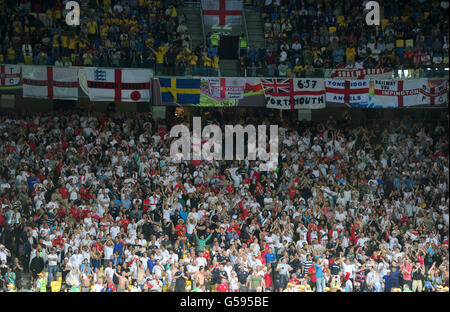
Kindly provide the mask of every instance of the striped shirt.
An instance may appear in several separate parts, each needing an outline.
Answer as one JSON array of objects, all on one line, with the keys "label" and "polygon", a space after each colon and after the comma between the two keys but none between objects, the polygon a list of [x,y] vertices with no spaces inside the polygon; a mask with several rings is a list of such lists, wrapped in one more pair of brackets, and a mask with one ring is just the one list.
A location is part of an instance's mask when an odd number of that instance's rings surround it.
[{"label": "striped shirt", "polygon": [[311,260],[305,260],[303,264],[304,270],[304,272],[307,272],[308,270],[312,265],[313,261]]}]

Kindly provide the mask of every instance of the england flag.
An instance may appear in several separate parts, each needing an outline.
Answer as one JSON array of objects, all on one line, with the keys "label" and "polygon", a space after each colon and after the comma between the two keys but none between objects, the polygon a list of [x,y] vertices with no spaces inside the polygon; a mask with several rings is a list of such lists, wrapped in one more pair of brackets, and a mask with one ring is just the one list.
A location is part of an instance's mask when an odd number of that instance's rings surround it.
[{"label": "england flag", "polygon": [[149,102],[150,98],[150,85],[151,71],[146,69],[109,69],[90,67],[84,68],[84,70],[86,75],[88,94],[91,101],[111,101],[134,102]]},{"label": "england flag", "polygon": [[23,84],[23,96],[26,97],[53,99],[78,100],[78,68],[64,68],[45,66],[22,66]]}]

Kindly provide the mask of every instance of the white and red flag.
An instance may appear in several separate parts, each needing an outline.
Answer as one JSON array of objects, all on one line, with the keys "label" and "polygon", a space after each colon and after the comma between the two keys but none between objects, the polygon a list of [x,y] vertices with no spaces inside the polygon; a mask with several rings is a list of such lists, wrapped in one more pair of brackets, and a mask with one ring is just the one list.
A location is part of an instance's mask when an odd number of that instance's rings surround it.
[{"label": "white and red flag", "polygon": [[246,80],[245,78],[226,77],[202,77],[201,79],[207,83],[209,87],[209,92],[216,98],[220,101],[228,100],[233,99],[242,99],[244,96],[244,92],[245,88]]},{"label": "white and red flag", "polygon": [[202,11],[205,25],[240,25],[242,22],[243,0],[202,0]]},{"label": "white and red flag", "polygon": [[78,68],[73,68],[53,67],[47,66],[23,66],[22,68],[23,96],[36,98],[59,99],[74,100],[78,99]]},{"label": "white and red flag", "polygon": [[406,80],[373,80],[374,90],[374,96],[373,101],[376,106],[383,107],[406,107],[410,106],[421,105],[419,97],[420,90],[422,86],[422,79],[410,79]]},{"label": "white and red flag", "polygon": [[90,67],[84,68],[86,76],[86,83],[88,91],[88,95],[91,101],[111,101],[134,102],[148,102],[150,99],[150,85],[151,71],[146,69],[110,69]]},{"label": "white and red flag", "polygon": [[424,105],[443,105],[448,104],[448,80],[441,80],[423,79],[422,86],[420,90],[418,102]]},{"label": "white and red flag", "polygon": [[323,79],[284,78],[280,79],[277,78],[273,79],[260,79],[263,87],[267,108],[286,109],[314,109],[325,108],[325,101],[324,97],[325,93]]},{"label": "white and red flag", "polygon": [[370,80],[342,80],[326,79],[325,82],[326,102],[341,103],[349,105],[357,105],[363,103],[369,102],[369,94]]},{"label": "white and red flag", "polygon": [[393,69],[383,68],[376,68],[374,69],[334,69],[330,75],[330,78],[357,79],[384,79],[391,78],[393,73]]},{"label": "white and red flag", "polygon": [[7,87],[19,85],[21,76],[21,66],[19,65],[0,65],[0,88],[3,87]]}]

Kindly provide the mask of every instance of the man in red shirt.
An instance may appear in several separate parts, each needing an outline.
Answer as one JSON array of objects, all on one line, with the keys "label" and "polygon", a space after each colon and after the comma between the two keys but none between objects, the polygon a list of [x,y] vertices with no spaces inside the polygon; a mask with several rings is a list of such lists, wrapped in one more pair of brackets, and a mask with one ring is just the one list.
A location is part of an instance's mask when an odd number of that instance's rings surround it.
[{"label": "man in red shirt", "polygon": [[65,186],[61,186],[58,190],[58,191],[61,195],[61,201],[64,205],[66,208],[68,204],[69,195],[69,192],[67,188]]},{"label": "man in red shirt", "polygon": [[272,272],[271,274],[272,269],[269,264],[268,266],[267,264],[267,270],[264,275],[264,280],[265,290],[269,291],[273,291],[273,285]]},{"label": "man in red shirt", "polygon": [[316,273],[315,266],[316,262],[314,259],[313,262],[311,266],[308,270],[307,273],[309,277],[309,280],[308,284],[310,285],[312,290],[315,290],[316,284]]},{"label": "man in red shirt", "polygon": [[226,279],[224,278],[222,278],[222,282],[219,284],[218,285],[216,289],[217,292],[229,292],[229,287],[227,283],[226,284]]}]

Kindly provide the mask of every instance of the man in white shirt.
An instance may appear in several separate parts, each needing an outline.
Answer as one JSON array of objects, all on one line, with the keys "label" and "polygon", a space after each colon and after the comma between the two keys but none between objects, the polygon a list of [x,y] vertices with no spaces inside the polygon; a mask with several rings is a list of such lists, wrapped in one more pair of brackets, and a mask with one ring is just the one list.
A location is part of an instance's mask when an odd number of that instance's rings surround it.
[{"label": "man in white shirt", "polygon": [[47,286],[51,286],[50,285],[52,281],[56,281],[56,277],[58,261],[58,256],[55,252],[55,249],[53,248],[52,247],[50,253],[47,257],[48,261],[48,277]]}]

